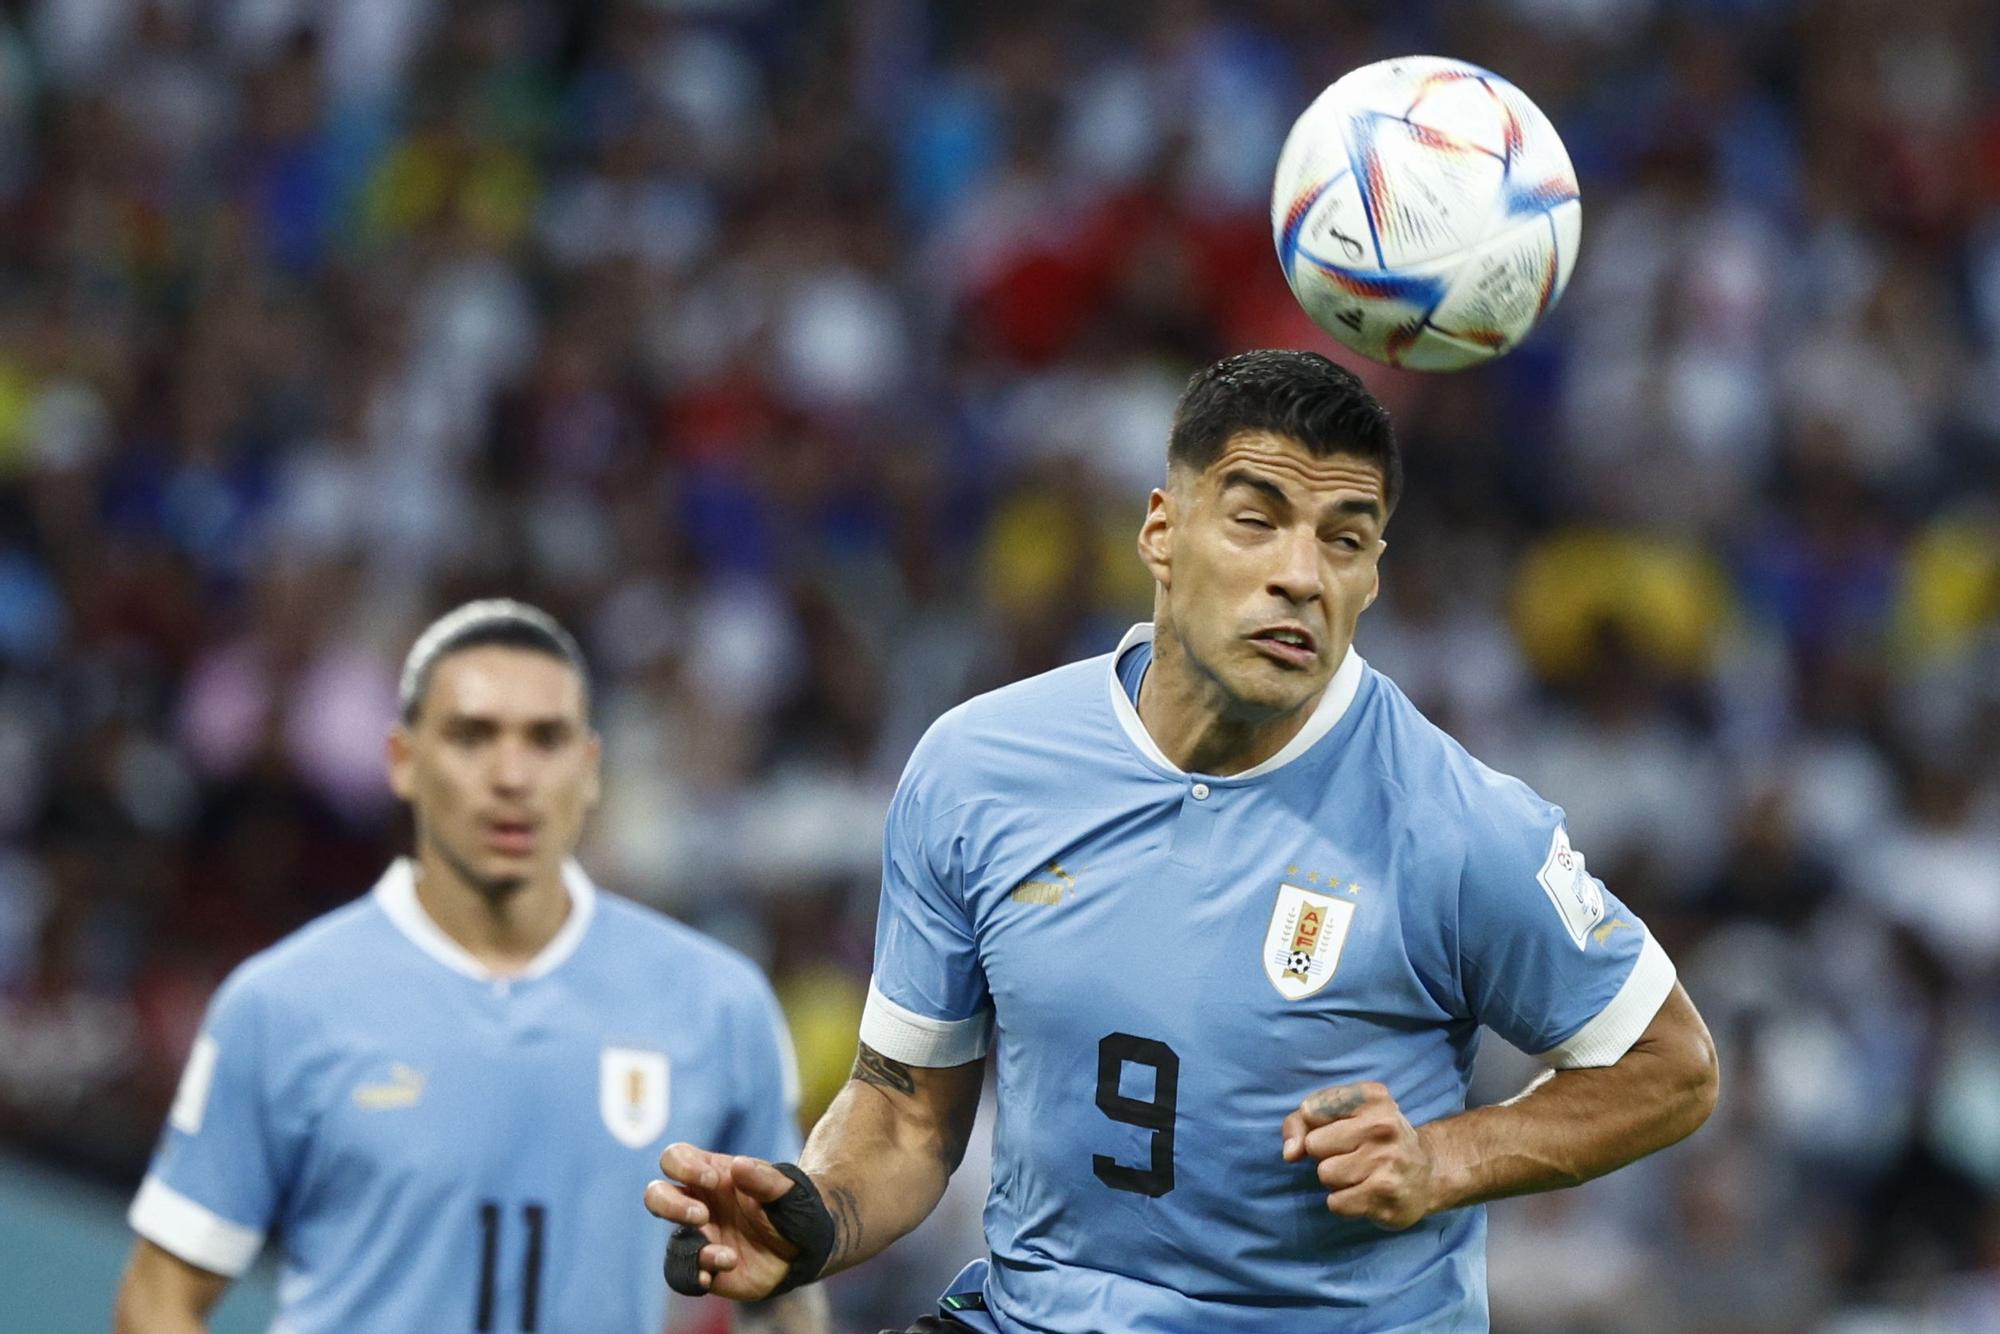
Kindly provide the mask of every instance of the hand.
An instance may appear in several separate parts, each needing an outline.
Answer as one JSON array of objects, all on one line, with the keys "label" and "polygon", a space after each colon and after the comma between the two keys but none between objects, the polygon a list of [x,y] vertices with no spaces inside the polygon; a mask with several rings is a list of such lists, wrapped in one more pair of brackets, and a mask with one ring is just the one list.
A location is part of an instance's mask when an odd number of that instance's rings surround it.
[{"label": "hand", "polygon": [[1329,1191],[1327,1206],[1334,1214],[1368,1220],[1393,1231],[1408,1228],[1433,1210],[1435,1165],[1427,1148],[1383,1084],[1371,1082],[1325,1088],[1309,1095],[1283,1122],[1283,1158],[1296,1163],[1309,1155],[1317,1161],[1317,1178]]},{"label": "hand", "polygon": [[791,1191],[794,1182],[763,1159],[711,1153],[684,1143],[674,1143],[661,1154],[660,1168],[670,1180],[655,1180],[646,1187],[645,1202],[649,1212],[670,1222],[700,1228],[708,1239],[699,1256],[703,1284],[712,1294],[740,1301],[753,1301],[765,1297],[784,1280],[798,1251],[776,1231],[762,1208]]}]

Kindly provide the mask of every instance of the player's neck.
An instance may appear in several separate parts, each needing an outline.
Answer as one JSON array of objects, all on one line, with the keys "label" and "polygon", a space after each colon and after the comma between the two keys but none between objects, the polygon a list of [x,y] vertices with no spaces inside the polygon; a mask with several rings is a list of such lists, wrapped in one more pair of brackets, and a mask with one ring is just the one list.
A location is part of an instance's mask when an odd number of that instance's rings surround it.
[{"label": "player's neck", "polygon": [[1241,715],[1221,685],[1195,667],[1171,633],[1155,633],[1152,659],[1142,681],[1136,708],[1141,722],[1166,759],[1185,772],[1226,776],[1248,770],[1277,754],[1303,727],[1322,698],[1316,694],[1287,714],[1263,717]]},{"label": "player's neck", "polygon": [[560,930],[572,908],[571,897],[557,870],[536,878],[503,895],[492,895],[478,888],[434,849],[424,848],[416,856],[416,895],[425,913],[448,936],[482,966],[500,977],[525,971]]}]

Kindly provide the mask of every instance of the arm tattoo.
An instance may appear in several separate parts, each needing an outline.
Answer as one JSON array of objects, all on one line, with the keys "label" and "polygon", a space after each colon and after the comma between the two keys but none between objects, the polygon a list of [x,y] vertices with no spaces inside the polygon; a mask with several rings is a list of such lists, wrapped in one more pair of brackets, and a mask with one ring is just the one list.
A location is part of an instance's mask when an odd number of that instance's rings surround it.
[{"label": "arm tattoo", "polygon": [[913,1095],[915,1091],[914,1075],[909,1065],[884,1056],[864,1043],[860,1045],[851,1078],[866,1083],[894,1090],[905,1095]]},{"label": "arm tattoo", "polygon": [[839,1185],[832,1185],[823,1192],[823,1199],[834,1222],[835,1240],[826,1268],[830,1270],[841,1266],[860,1247],[862,1230],[859,1204],[852,1189]]},{"label": "arm tattoo", "polygon": [[[913,1098],[917,1096],[915,1072],[908,1064],[889,1058],[862,1042],[850,1079],[895,1091]],[[948,1175],[955,1170],[962,1158],[972,1129],[971,1119],[968,1115],[960,1125],[948,1119],[938,1123],[939,1138],[936,1147],[937,1156]]]}]

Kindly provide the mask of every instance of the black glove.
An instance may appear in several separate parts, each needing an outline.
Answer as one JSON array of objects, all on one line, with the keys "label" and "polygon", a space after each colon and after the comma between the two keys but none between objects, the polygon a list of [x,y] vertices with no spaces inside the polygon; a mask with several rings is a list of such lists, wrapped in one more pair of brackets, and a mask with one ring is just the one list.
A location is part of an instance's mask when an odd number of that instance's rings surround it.
[{"label": "black glove", "polygon": [[[836,1239],[833,1220],[811,1178],[794,1164],[780,1162],[772,1166],[795,1182],[793,1188],[777,1200],[764,1205],[765,1213],[780,1236],[798,1249],[784,1280],[768,1295],[775,1297],[816,1280],[830,1257]],[[686,1295],[703,1295],[706,1291],[700,1283],[699,1253],[708,1240],[700,1228],[681,1225],[671,1234],[664,1263],[665,1280],[673,1291]]]}]

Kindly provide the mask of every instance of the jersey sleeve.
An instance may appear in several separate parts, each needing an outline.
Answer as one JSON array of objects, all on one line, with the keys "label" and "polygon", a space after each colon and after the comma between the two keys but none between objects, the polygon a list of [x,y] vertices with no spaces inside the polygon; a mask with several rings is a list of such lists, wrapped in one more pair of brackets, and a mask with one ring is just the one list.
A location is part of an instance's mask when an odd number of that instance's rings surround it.
[{"label": "jersey sleeve", "polygon": [[893,799],[886,822],[882,888],[877,926],[874,971],[861,1025],[861,1041],[889,1058],[921,1067],[947,1067],[981,1059],[989,1048],[992,1023],[991,1002],[972,924],[954,876],[929,845],[937,835],[917,780],[915,759]]},{"label": "jersey sleeve", "polygon": [[739,1096],[722,1143],[717,1146],[720,1152],[749,1155],[776,1162],[796,1161],[801,1147],[798,1125],[800,1086],[790,1029],[775,996],[761,977],[754,977],[738,1017]]},{"label": "jersey sleeve", "polygon": [[1559,1068],[1607,1066],[1621,1058],[1653,1019],[1676,982],[1675,968],[1642,921],[1587,870],[1584,855],[1570,845],[1562,811],[1510,780],[1467,821],[1469,842],[1459,899],[1457,947],[1463,993],[1474,1017],[1520,1048]]},{"label": "jersey sleeve", "polygon": [[281,1195],[266,1089],[263,1004],[239,974],[218,991],[191,1050],[148,1173],[127,1214],[134,1231],[192,1265],[231,1278],[245,1270],[260,1249]]}]

